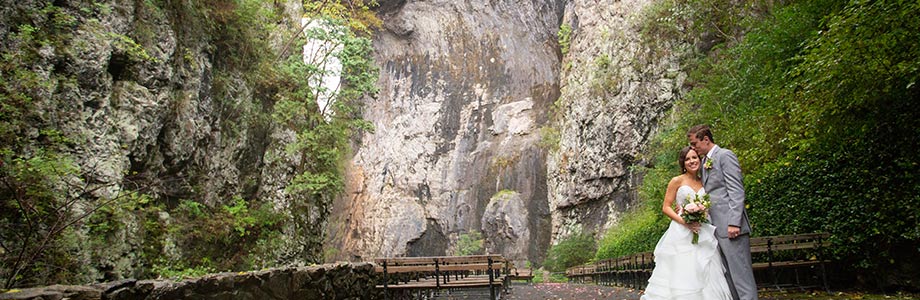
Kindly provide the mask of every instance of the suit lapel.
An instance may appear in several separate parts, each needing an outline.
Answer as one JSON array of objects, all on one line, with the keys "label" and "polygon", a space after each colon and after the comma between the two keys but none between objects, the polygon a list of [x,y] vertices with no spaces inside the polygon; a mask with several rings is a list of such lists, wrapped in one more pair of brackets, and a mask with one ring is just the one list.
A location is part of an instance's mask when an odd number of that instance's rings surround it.
[{"label": "suit lapel", "polygon": [[712,158],[716,156],[716,154],[720,148],[716,144],[709,152],[706,156],[706,162],[704,162],[702,171],[703,173],[703,183],[704,187],[705,187],[707,183],[710,176],[710,170],[704,166],[708,163],[712,164],[711,163]]},{"label": "suit lapel", "polygon": [[[708,183],[708,179],[709,175],[708,172],[705,167],[700,171],[702,171],[702,175],[703,185],[705,188],[707,181]],[[708,161],[708,158],[707,159]],[[705,166],[705,163],[704,164]],[[708,189],[707,190],[708,192]]]}]

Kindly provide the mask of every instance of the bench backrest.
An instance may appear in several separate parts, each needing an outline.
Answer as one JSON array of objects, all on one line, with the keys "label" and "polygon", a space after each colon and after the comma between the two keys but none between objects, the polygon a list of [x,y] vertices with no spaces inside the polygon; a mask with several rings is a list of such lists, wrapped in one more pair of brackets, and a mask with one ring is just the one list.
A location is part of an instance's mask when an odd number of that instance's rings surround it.
[{"label": "bench backrest", "polygon": [[491,270],[502,270],[505,266],[506,260],[500,255],[474,255],[472,256],[447,256],[425,257],[408,257],[386,258],[378,258],[374,259],[375,267],[375,272],[382,273],[385,271],[392,274],[399,273],[429,272],[444,271],[484,271],[489,270],[491,259]]},{"label": "bench backrest", "polygon": [[815,249],[826,243],[826,239],[831,235],[827,233],[810,233],[808,234],[801,234],[785,235],[761,237],[751,238],[751,253],[753,254],[771,251],[798,250],[809,249]]}]

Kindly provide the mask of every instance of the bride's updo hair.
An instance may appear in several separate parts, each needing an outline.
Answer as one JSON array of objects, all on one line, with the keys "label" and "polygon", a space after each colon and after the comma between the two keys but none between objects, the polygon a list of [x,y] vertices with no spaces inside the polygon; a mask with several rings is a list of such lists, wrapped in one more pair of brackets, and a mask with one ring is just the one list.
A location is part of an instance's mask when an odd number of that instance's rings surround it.
[{"label": "bride's updo hair", "polygon": [[688,154],[691,149],[691,147],[690,146],[686,146],[679,151],[678,162],[679,165],[681,170],[681,174],[688,172],[685,166],[685,161]]}]

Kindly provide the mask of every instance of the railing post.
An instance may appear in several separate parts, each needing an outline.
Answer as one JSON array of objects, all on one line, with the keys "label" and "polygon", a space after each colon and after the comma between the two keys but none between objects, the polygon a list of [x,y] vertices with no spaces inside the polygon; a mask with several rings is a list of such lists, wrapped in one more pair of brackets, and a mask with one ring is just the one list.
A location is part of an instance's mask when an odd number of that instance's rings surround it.
[{"label": "railing post", "polygon": [[439,267],[439,262],[437,258],[434,259],[435,267],[436,286],[436,287],[439,291],[440,289],[440,283],[441,283]]},{"label": "railing post", "polygon": [[595,263],[596,268],[595,271],[597,277],[597,281],[599,285],[603,286],[605,285],[604,280],[605,273],[604,272],[605,269],[604,265],[604,261],[600,261]]},{"label": "railing post", "polygon": [[384,295],[384,300],[388,300],[388,285],[387,266],[387,262],[385,259],[383,262],[383,275]]},{"label": "railing post", "polygon": [[492,300],[496,300],[496,298],[493,284],[494,280],[494,275],[492,267],[493,265],[493,261],[491,256],[489,257],[488,258],[488,270],[487,272],[489,276],[489,285],[490,295]]},{"label": "railing post", "polygon": [[506,262],[506,277],[509,290],[511,287],[511,276],[510,271],[511,273],[511,263],[507,261]]},{"label": "railing post", "polygon": [[826,293],[830,293],[829,286],[827,281],[825,264],[824,260],[825,252],[823,244],[823,235],[818,235],[818,249],[817,253],[818,257],[817,258],[820,262],[821,271],[822,275],[822,279]]},{"label": "railing post", "polygon": [[641,280],[640,281],[639,288],[646,284],[648,280],[646,272],[649,268],[648,269],[649,264],[649,260],[652,259],[647,255],[649,254],[643,254],[643,263],[640,267]]},{"label": "railing post", "polygon": [[631,267],[629,273],[632,274],[632,282],[630,286],[635,289],[639,288],[639,258],[638,256],[637,258],[635,254],[633,254]]},{"label": "railing post", "polygon": [[774,261],[773,252],[773,239],[768,237],[767,242],[768,265],[768,269],[774,285],[778,286],[779,282],[775,271],[773,267],[773,259]]},{"label": "railing post", "polygon": [[511,289],[510,262],[506,259],[503,266],[502,270],[502,274],[504,274],[503,281],[502,279],[503,285],[503,292],[507,294],[508,292],[509,294]]}]

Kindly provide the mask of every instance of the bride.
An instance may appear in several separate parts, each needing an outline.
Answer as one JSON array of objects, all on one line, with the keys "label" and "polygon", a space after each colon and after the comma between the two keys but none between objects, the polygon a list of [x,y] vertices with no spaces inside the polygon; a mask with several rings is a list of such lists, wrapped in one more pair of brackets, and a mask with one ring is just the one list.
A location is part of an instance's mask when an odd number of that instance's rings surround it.
[{"label": "bride", "polygon": [[[679,299],[683,300],[694,299],[703,300],[732,299],[731,294],[725,277],[716,239],[714,235],[715,227],[709,224],[686,223],[680,215],[680,211],[688,198],[696,195],[703,196],[705,192],[698,174],[701,166],[701,160],[697,153],[689,147],[685,147],[679,153],[678,161],[682,174],[670,179],[661,211],[671,219],[669,227],[660,239],[654,251],[655,265],[647,287],[641,300]],[[691,242],[694,230],[700,234],[697,245]],[[676,203],[677,211],[673,207]]]}]

